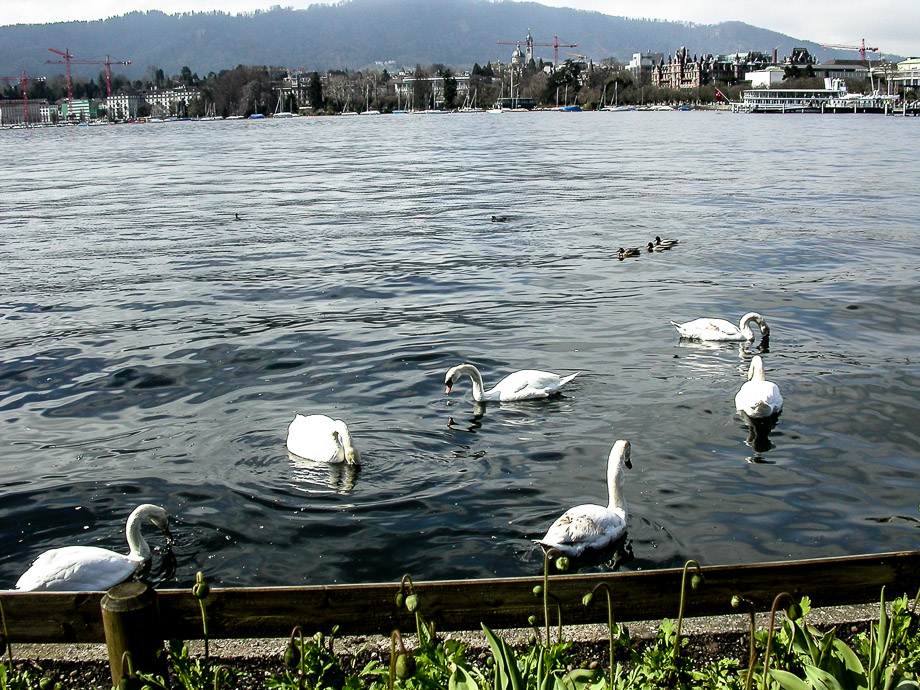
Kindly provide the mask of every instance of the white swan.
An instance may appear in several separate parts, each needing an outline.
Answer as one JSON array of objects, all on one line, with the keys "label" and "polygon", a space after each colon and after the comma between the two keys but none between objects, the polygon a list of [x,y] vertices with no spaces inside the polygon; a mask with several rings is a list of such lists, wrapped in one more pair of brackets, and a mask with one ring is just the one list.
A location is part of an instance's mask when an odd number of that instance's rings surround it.
[{"label": "white swan", "polygon": [[489,390],[485,392],[482,376],[478,369],[473,364],[466,363],[450,368],[445,377],[445,394],[449,394],[454,383],[463,375],[468,375],[472,381],[472,399],[477,402],[488,401],[516,401],[543,398],[559,393],[561,388],[577,376],[578,372],[564,377],[548,372],[536,370],[521,370],[510,374]]},{"label": "white swan", "polygon": [[289,426],[286,442],[287,451],[301,458],[318,462],[346,462],[350,464],[360,464],[360,459],[346,424],[340,420],[335,420],[327,416],[317,414],[305,416],[295,413],[295,417]]},{"label": "white swan", "polygon": [[46,551],[39,556],[17,582],[14,588],[25,591],[104,591],[132,577],[151,557],[151,550],[141,534],[141,521],[145,518],[149,519],[168,536],[168,514],[163,508],[150,504],[144,504],[137,507],[127,518],[126,535],[130,551],[127,556],[103,548],[91,546],[69,546]]},{"label": "white swan", "polygon": [[712,341],[745,341],[750,342],[754,340],[754,334],[748,324],[753,321],[759,325],[762,340],[768,338],[770,331],[769,327],[761,315],[755,312],[749,312],[741,317],[738,327],[725,319],[711,318],[700,318],[684,323],[670,322],[678,331],[681,337],[685,338]]},{"label": "white swan", "polygon": [[547,549],[554,548],[568,556],[577,556],[587,549],[597,549],[605,547],[615,541],[625,533],[627,516],[626,508],[622,493],[623,476],[621,470],[623,465],[631,469],[631,446],[628,440],[618,440],[611,449],[608,459],[607,478],[609,501],[607,506],[588,504],[580,505],[569,509],[552,524],[542,539],[534,541]]},{"label": "white swan", "polygon": [[783,400],[777,385],[765,379],[764,367],[762,359],[759,355],[755,355],[751,361],[748,372],[748,381],[742,385],[735,397],[736,410],[745,413],[752,419],[760,419],[769,417],[780,412],[783,406]]}]

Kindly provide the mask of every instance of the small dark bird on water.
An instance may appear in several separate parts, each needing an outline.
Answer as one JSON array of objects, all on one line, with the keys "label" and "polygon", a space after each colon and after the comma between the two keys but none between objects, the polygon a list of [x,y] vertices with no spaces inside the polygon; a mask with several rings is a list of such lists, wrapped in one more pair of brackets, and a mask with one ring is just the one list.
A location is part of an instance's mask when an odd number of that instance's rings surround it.
[{"label": "small dark bird on water", "polygon": [[649,242],[646,249],[650,252],[659,252],[669,250],[673,247],[670,245],[656,245],[652,242]]},{"label": "small dark bird on water", "polygon": [[663,246],[672,247],[678,244],[680,240],[674,239],[663,239],[659,236],[655,236],[655,246]]},{"label": "small dark bird on water", "polygon": [[239,213],[235,213],[235,220],[242,220],[240,216],[239,217]]},{"label": "small dark bird on water", "polygon": [[627,257],[632,257],[640,255],[640,248],[631,248],[625,249],[621,247],[618,251],[618,258],[621,260]]},{"label": "small dark bird on water", "polygon": [[491,218],[491,222],[505,222],[507,221],[507,217],[502,215],[492,215]]}]

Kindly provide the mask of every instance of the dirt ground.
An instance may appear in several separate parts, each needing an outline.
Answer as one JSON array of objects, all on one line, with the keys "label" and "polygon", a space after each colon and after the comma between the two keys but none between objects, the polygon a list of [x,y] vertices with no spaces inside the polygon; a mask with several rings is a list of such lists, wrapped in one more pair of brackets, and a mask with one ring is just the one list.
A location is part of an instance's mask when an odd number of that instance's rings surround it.
[{"label": "dirt ground", "polygon": [[[105,645],[12,645],[15,664],[33,668],[42,675],[63,681],[66,687],[87,690],[109,690],[111,679]],[[243,673],[236,685],[236,690],[263,690],[266,677],[283,672],[282,656],[287,639],[254,639],[250,640],[212,640],[209,649],[213,663],[223,663]],[[747,664],[748,636],[747,615],[685,619],[681,632],[691,639],[687,650],[702,663],[731,655]],[[861,606],[814,609],[807,616],[808,623],[822,630],[837,625],[839,636],[845,639],[877,619],[878,604]],[[603,665],[607,658],[607,635],[605,626],[566,626],[565,638],[574,642],[573,651],[578,666],[587,666],[594,661]],[[389,639],[381,637],[354,637],[337,639],[336,651],[344,655],[360,657],[362,665],[375,657],[385,663],[389,656]],[[489,653],[488,643],[480,631],[444,633],[444,637],[463,640],[467,645],[469,658],[485,660]],[[627,623],[635,646],[654,637],[659,621]],[[525,647],[532,630],[498,630],[511,645]],[[203,655],[203,644],[194,641],[191,646],[192,655]],[[766,628],[768,622],[767,615],[758,615],[758,627]]]}]

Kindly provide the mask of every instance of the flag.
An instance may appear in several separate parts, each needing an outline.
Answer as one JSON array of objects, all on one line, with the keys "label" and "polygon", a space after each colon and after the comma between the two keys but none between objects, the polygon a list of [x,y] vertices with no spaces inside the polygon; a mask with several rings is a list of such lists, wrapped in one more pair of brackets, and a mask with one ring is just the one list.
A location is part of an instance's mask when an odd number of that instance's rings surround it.
[{"label": "flag", "polygon": [[717,88],[715,88],[715,91],[717,99],[720,102],[724,100],[726,101],[728,100],[721,91]]}]

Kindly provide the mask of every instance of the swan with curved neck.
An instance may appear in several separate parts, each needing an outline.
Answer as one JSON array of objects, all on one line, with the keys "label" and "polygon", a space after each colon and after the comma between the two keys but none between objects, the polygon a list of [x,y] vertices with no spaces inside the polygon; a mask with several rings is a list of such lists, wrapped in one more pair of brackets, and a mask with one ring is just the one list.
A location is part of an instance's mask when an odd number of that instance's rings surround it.
[{"label": "swan with curved neck", "polygon": [[15,588],[23,591],[104,591],[128,579],[137,573],[151,559],[151,551],[141,532],[142,520],[149,519],[168,537],[168,514],[163,508],[150,504],[142,504],[132,511],[126,523],[126,537],[129,548],[129,555],[123,555],[110,550],[92,546],[69,546],[46,551],[39,556],[17,582]]},{"label": "swan with curved neck", "polygon": [[766,380],[763,362],[759,355],[755,355],[751,361],[748,372],[748,381],[742,385],[735,397],[736,410],[745,413],[752,419],[761,419],[773,416],[781,411],[783,406],[783,400],[778,387],[775,383]]},{"label": "swan with curved neck", "polygon": [[297,413],[289,426],[286,442],[286,446],[289,452],[298,457],[313,461],[331,463],[344,462],[356,465],[360,463],[360,456],[353,443],[352,437],[345,422],[318,414],[305,416]]},{"label": "swan with curved neck", "polygon": [[750,342],[754,340],[754,334],[749,325],[752,321],[757,324],[761,332],[761,340],[766,340],[769,336],[770,330],[765,320],[758,312],[748,312],[742,316],[738,326],[724,319],[703,317],[684,323],[671,322],[682,338],[711,341],[740,342]]},{"label": "swan with curved neck", "polygon": [[569,556],[578,556],[588,549],[598,549],[606,547],[618,539],[625,533],[627,518],[626,506],[622,491],[623,477],[622,470],[624,466],[631,469],[631,443],[626,440],[618,440],[610,451],[607,468],[608,506],[590,504],[579,505],[569,509],[552,524],[542,539],[534,541],[547,549],[554,548]]},{"label": "swan with curved neck", "polygon": [[473,364],[465,363],[450,368],[445,377],[445,394],[449,394],[455,382],[464,375],[469,376],[472,382],[472,399],[477,402],[490,401],[515,401],[545,398],[560,392],[563,387],[577,376],[578,372],[565,376],[560,376],[554,373],[536,370],[520,370],[508,375],[489,390],[485,390],[481,373]]}]

